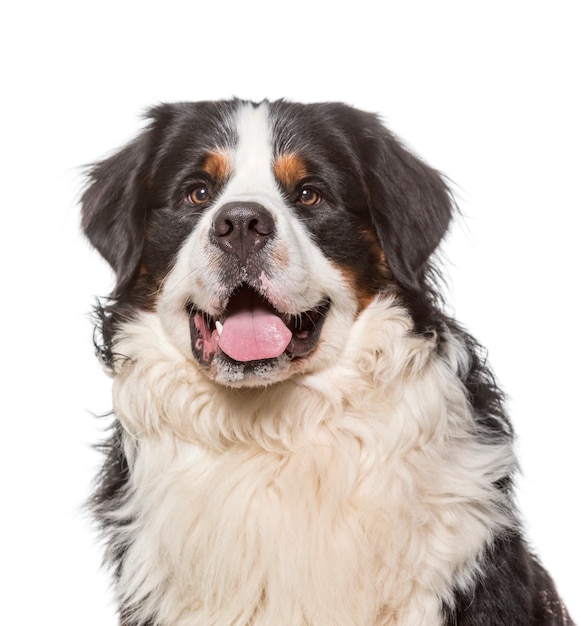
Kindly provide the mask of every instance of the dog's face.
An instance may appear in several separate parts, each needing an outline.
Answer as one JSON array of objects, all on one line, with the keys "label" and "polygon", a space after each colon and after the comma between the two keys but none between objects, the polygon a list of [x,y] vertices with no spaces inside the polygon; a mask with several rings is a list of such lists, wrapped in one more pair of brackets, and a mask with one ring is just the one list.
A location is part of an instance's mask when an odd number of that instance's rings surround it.
[{"label": "dog's face", "polygon": [[158,316],[169,340],[212,379],[228,386],[264,385],[332,365],[339,356],[355,319],[381,293],[396,290],[411,307],[428,292],[429,258],[448,226],[451,210],[448,192],[440,177],[401,146],[373,116],[339,104],[302,105],[283,102],[255,104],[237,101],[164,105],[150,111],[151,125],[127,147],[92,169],[90,185],[83,196],[83,226],[91,242],[110,263],[118,276],[111,316],[117,331],[122,321],[148,309]]}]

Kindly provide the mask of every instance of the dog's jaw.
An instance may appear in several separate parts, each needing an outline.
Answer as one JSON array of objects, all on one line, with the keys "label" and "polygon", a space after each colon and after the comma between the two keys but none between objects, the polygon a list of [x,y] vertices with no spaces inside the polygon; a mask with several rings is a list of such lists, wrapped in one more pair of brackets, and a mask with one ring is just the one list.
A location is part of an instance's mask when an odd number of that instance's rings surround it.
[{"label": "dog's jaw", "polygon": [[[286,286],[286,275],[282,271],[275,279],[263,280],[260,292],[244,283],[232,290],[232,296],[225,295],[224,284],[216,280],[208,280],[205,284],[206,290],[194,289],[184,277],[191,274],[189,255],[184,253],[180,257],[159,296],[156,313],[170,340],[187,360],[195,362],[201,371],[211,380],[230,387],[254,387],[277,383],[299,374],[326,368],[332,365],[342,352],[351,326],[357,315],[358,302],[340,271],[329,266],[324,273],[328,289],[309,289],[306,294],[296,283]],[[228,319],[233,315],[250,316],[254,313],[240,312],[241,302],[257,299],[263,309],[264,325],[270,325],[275,315],[279,323],[273,328],[264,332],[281,333],[283,327],[287,332],[286,336],[260,338],[251,346],[232,348],[233,337],[222,340],[221,335],[227,333],[236,334],[237,326]],[[258,326],[260,322],[243,322]],[[286,292],[282,299],[276,294]],[[265,346],[270,340],[273,346]]]}]

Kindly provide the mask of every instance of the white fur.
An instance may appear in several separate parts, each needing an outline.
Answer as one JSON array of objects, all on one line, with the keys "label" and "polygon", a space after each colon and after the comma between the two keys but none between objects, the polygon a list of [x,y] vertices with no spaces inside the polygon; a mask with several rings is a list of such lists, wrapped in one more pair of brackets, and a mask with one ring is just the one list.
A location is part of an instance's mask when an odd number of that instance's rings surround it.
[{"label": "white fur", "polygon": [[135,520],[127,530],[135,539],[127,553],[120,579],[120,595],[140,616],[155,615],[161,625],[244,625],[415,626],[439,624],[441,600],[451,601],[451,587],[469,582],[476,557],[497,529],[508,523],[492,483],[510,471],[515,459],[507,446],[478,443],[470,408],[457,377],[467,355],[453,337],[449,337],[449,359],[437,355],[433,341],[413,336],[407,314],[392,301],[376,301],[356,320],[339,363],[324,373],[300,376],[267,389],[233,390],[214,384],[174,348],[156,314],[145,314],[127,326],[115,349],[128,356],[114,379],[115,410],[127,431],[126,442],[133,473],[126,507],[118,515]]}]

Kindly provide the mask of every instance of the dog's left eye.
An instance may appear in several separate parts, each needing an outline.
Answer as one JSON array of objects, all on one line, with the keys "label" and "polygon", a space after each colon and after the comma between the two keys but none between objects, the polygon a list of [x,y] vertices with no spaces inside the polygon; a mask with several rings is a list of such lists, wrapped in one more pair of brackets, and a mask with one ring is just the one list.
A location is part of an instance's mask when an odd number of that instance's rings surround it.
[{"label": "dog's left eye", "polygon": [[320,203],[322,199],[321,195],[316,190],[311,187],[304,187],[300,190],[298,198],[298,202],[304,206],[314,206]]},{"label": "dog's left eye", "polygon": [[210,190],[206,184],[198,184],[190,191],[187,198],[189,202],[195,205],[199,205],[207,202],[210,198]]}]

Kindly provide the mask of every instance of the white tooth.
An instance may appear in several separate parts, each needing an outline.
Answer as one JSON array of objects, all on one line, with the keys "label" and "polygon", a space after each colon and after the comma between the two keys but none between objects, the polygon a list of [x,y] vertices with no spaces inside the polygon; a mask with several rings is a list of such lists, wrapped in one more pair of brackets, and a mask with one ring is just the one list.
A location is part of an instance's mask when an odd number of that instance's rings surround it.
[{"label": "white tooth", "polygon": [[216,329],[219,336],[221,336],[223,328],[223,324],[219,321],[216,321],[215,324]]}]

